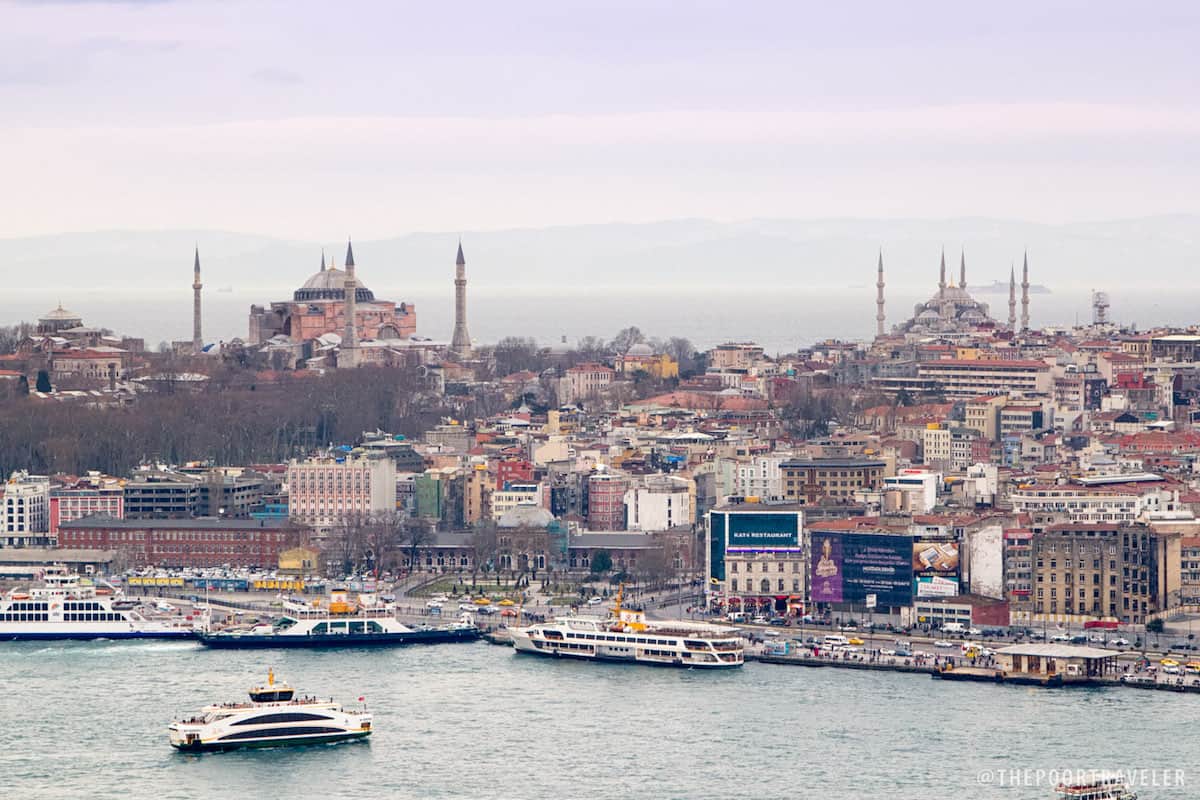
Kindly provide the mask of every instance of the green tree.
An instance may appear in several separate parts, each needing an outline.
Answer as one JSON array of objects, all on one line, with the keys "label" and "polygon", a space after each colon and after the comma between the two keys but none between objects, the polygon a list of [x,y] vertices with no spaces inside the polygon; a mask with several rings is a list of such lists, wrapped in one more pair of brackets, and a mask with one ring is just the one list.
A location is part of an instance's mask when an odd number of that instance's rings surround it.
[{"label": "green tree", "polygon": [[1146,631],[1149,633],[1161,634],[1164,629],[1164,623],[1162,619],[1154,619],[1146,623]]},{"label": "green tree", "polygon": [[591,574],[597,575],[605,573],[611,570],[613,565],[611,554],[605,550],[598,550],[591,560],[590,567]]}]

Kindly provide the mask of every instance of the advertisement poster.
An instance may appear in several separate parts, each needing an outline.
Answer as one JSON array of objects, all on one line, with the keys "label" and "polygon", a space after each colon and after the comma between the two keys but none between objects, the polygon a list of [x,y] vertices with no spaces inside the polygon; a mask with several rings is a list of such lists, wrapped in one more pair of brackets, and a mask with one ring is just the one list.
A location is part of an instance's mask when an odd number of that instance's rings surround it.
[{"label": "advertisement poster", "polygon": [[843,573],[842,544],[840,535],[832,534],[823,534],[819,536],[814,535],[811,571],[811,598],[813,602],[843,602]]}]

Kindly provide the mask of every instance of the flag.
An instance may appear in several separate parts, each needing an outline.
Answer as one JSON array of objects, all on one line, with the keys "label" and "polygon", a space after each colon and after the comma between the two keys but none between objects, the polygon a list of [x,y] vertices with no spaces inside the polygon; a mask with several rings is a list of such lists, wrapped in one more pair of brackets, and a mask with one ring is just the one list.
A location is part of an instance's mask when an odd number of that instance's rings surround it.
[{"label": "flag", "polygon": [[365,696],[359,696],[358,698],[358,702],[364,702],[365,700]]}]

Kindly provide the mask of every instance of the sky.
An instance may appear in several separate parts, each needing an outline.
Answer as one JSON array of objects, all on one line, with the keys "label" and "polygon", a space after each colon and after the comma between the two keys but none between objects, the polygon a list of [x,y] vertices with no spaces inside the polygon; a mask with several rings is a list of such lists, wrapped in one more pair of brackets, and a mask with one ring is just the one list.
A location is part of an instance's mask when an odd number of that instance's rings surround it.
[{"label": "sky", "polygon": [[0,239],[76,231],[210,229],[310,240],[389,237],[415,231],[458,231],[681,219],[994,217],[1056,223],[1200,212],[1199,4],[1184,2],[733,2],[626,1],[406,2],[0,0]]}]

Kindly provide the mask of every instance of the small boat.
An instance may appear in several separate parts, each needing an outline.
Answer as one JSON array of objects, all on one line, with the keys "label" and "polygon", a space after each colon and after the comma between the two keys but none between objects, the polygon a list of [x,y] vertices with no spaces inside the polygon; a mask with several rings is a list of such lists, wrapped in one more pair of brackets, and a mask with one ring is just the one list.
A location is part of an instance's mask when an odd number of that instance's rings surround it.
[{"label": "small boat", "polygon": [[371,734],[373,717],[366,709],[348,710],[331,699],[327,701],[311,697],[296,698],[294,689],[283,682],[277,683],[272,669],[265,685],[253,687],[249,693],[250,702],[209,705],[190,718],[173,722],[168,727],[171,745],[181,751],[196,752],[318,744],[365,738]]},{"label": "small boat", "polygon": [[1129,789],[1125,780],[1119,776],[1100,776],[1089,780],[1066,783],[1060,783],[1055,789],[1058,800],[1137,800],[1137,793]]}]

